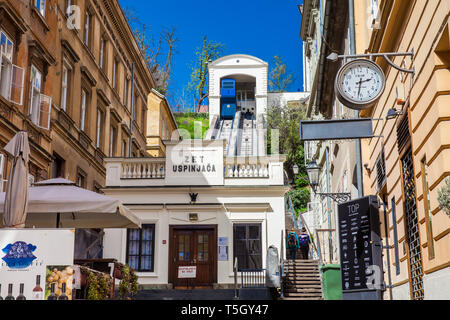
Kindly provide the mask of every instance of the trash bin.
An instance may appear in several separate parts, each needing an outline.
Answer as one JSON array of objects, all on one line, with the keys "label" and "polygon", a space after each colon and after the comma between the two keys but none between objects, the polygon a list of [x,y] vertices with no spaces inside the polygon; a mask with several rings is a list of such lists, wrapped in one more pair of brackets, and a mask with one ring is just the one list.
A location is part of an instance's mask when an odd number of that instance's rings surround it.
[{"label": "trash bin", "polygon": [[323,296],[325,300],[342,300],[341,274],[340,269],[340,264],[328,264],[321,267],[323,287]]}]

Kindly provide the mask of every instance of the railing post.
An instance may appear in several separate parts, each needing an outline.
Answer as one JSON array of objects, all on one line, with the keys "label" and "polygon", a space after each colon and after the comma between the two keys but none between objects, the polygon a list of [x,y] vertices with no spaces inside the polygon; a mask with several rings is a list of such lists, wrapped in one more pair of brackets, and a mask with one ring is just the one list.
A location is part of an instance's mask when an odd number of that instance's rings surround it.
[{"label": "railing post", "polygon": [[237,282],[237,270],[238,262],[237,257],[235,257],[234,264],[234,281],[235,293],[234,298],[235,300],[239,299],[238,295]]}]

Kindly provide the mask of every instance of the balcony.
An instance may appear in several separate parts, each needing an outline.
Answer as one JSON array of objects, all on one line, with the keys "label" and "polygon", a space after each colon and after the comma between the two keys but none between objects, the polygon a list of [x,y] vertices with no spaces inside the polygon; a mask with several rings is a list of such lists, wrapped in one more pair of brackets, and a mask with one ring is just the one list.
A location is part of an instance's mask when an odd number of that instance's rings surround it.
[{"label": "balcony", "polygon": [[[220,177],[215,185],[232,186],[255,185],[284,185],[284,179],[283,162],[286,160],[284,155],[278,156],[250,157],[224,157],[222,171],[217,173]],[[129,186],[159,186],[174,185],[173,178],[168,179],[167,174],[167,159],[164,157],[142,157],[140,158],[105,158],[106,172],[106,186],[124,187]],[[188,178],[181,177],[178,181],[177,185],[194,185],[193,180]]]}]

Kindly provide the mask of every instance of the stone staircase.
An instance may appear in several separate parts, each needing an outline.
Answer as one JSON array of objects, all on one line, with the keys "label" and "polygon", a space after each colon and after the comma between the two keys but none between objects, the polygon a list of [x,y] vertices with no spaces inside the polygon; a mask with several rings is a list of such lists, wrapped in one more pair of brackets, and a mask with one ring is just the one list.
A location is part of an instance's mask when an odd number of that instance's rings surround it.
[{"label": "stone staircase", "polygon": [[318,260],[304,260],[298,259],[294,260],[290,259],[285,261],[285,276],[283,284],[283,290],[284,296],[283,300],[323,300],[321,276],[319,269]]}]

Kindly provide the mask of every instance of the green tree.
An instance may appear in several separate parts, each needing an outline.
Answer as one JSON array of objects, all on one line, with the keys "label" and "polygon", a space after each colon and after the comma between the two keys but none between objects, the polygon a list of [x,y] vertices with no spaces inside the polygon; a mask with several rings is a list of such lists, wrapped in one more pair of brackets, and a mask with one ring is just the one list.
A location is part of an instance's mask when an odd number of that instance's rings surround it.
[{"label": "green tree", "polygon": [[272,65],[274,66],[270,72],[269,77],[269,88],[271,92],[285,92],[290,84],[293,82],[293,75],[291,72],[287,72],[287,68],[285,63],[283,63],[282,58],[278,56],[274,56]]},{"label": "green tree", "polygon": [[208,64],[222,55],[225,48],[223,44],[208,40],[206,36],[203,36],[202,46],[197,48],[192,68],[192,71],[189,84],[188,85],[188,89],[193,95],[196,100],[196,112],[198,112],[202,103],[208,96],[209,92],[205,91],[205,87],[207,87],[208,79]]},{"label": "green tree", "polygon": [[[284,164],[284,169],[288,177],[289,181],[292,181],[293,189],[288,194],[291,198],[295,209],[297,212],[306,210],[309,197],[309,183],[304,162],[304,150],[303,141],[300,140],[299,121],[306,118],[306,106],[299,101],[294,102],[290,102],[286,105],[282,105],[280,100],[275,100],[267,107],[268,149],[268,153],[273,155],[277,151],[272,149],[272,141],[278,148],[278,153],[286,155],[286,160]],[[299,166],[299,174],[294,175],[293,168],[295,164]],[[277,144],[276,139],[279,140]]]}]

